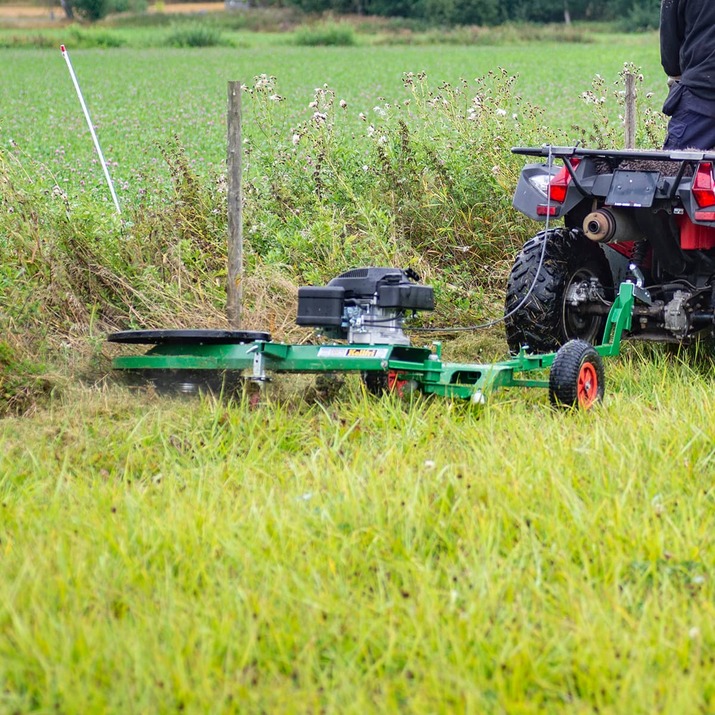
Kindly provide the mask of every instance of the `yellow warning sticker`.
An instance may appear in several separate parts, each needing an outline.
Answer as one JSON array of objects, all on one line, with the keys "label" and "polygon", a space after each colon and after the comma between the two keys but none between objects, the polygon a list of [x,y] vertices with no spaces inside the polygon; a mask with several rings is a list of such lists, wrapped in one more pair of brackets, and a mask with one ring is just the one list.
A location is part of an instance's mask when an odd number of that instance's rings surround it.
[{"label": "yellow warning sticker", "polygon": [[374,358],[383,359],[387,357],[388,353],[388,349],[384,348],[340,347],[331,346],[329,347],[321,347],[318,352],[318,357],[347,358]]}]

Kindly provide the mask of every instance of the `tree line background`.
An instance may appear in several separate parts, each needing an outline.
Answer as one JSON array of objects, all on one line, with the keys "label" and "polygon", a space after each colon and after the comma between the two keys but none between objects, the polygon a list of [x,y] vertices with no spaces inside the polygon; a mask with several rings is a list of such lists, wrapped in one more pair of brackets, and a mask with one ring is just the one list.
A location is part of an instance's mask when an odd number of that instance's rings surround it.
[{"label": "tree line background", "polygon": [[508,22],[526,22],[545,23],[581,21],[613,21],[630,23],[635,31],[658,27],[660,0],[253,0],[252,4],[258,6],[294,6],[306,12],[322,12],[331,11],[337,14],[353,14],[398,17],[423,20],[435,24],[480,25],[496,25]]},{"label": "tree line background", "polygon": [[[293,8],[308,14],[323,13],[401,18],[434,26],[476,25],[493,26],[511,22],[548,23],[569,23],[577,21],[596,21],[617,23],[619,29],[634,32],[658,28],[660,0],[225,0],[228,8]],[[109,13],[145,11],[149,0],[54,0],[60,3],[70,20],[76,14],[91,21],[101,19]]]}]

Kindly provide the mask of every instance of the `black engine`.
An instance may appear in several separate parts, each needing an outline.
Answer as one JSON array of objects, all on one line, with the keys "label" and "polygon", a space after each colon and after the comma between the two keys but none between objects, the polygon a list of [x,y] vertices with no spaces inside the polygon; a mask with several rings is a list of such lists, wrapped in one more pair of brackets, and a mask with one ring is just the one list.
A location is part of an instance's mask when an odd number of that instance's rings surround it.
[{"label": "black engine", "polygon": [[298,306],[297,325],[319,327],[330,338],[343,339],[356,344],[394,344],[409,345],[410,341],[402,329],[407,313],[434,309],[434,293],[432,287],[419,284],[420,277],[413,271],[395,268],[365,267],[348,271],[333,279],[324,287],[301,287],[298,292]]}]

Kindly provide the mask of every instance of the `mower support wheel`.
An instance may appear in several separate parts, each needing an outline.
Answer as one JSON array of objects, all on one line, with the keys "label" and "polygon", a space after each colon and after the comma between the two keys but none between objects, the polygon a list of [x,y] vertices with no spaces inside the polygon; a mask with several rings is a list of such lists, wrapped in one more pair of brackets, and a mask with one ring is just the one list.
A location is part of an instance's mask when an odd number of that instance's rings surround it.
[{"label": "mower support wheel", "polygon": [[549,381],[549,394],[552,405],[563,408],[572,408],[589,409],[603,398],[605,387],[605,374],[602,358],[589,342],[577,339],[569,341],[558,350],[550,370]]},{"label": "mower support wheel", "polygon": [[417,385],[412,381],[404,379],[395,371],[391,371],[385,372],[379,372],[367,371],[362,373],[362,378],[366,391],[370,394],[379,397],[385,394],[394,394],[401,398],[405,397],[413,393],[417,389]]}]

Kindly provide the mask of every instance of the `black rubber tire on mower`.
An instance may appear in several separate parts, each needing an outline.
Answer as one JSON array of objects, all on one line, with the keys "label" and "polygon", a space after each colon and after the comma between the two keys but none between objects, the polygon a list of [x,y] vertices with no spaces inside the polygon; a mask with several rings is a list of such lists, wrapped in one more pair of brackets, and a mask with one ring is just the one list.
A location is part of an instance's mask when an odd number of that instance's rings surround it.
[{"label": "black rubber tire on mower", "polygon": [[365,371],[361,373],[361,378],[366,391],[373,396],[379,397],[389,392],[388,373],[386,372]]},{"label": "black rubber tire on mower", "polygon": [[399,397],[404,397],[414,392],[417,388],[407,380],[403,379],[394,371],[385,372],[365,371],[361,373],[361,377],[366,390],[370,394],[377,397],[387,394],[393,394]]},{"label": "black rubber tire on mower", "polygon": [[557,352],[549,373],[549,393],[551,404],[557,407],[589,409],[595,404],[602,401],[605,389],[605,374],[602,358],[591,344],[582,340],[571,340],[562,346]]},{"label": "black rubber tire on mower", "polygon": [[[583,319],[574,312],[569,313],[564,303],[566,291],[574,278],[595,276],[601,282],[606,298],[612,298],[613,280],[608,260],[601,247],[587,239],[580,230],[556,228],[541,232],[528,241],[516,258],[508,280],[505,304],[505,322],[507,343],[511,352],[515,355],[523,345],[532,353],[552,352],[571,339],[579,338],[594,344],[601,342],[606,316],[594,315]],[[540,272],[534,284],[537,268]],[[539,269],[543,249],[544,258]]]}]

